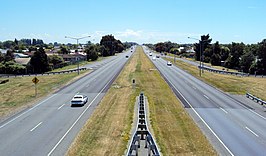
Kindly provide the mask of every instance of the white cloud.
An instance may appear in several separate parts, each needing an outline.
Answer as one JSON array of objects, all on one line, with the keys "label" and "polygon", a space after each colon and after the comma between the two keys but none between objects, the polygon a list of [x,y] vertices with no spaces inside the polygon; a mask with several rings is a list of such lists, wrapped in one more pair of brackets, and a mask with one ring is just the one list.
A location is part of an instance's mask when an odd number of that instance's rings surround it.
[{"label": "white cloud", "polygon": [[124,30],[126,31],[118,32],[116,33],[118,37],[140,37],[142,33],[142,31],[140,30],[136,31],[129,29]]},{"label": "white cloud", "polygon": [[257,9],[257,7],[255,6],[248,6],[248,9]]}]

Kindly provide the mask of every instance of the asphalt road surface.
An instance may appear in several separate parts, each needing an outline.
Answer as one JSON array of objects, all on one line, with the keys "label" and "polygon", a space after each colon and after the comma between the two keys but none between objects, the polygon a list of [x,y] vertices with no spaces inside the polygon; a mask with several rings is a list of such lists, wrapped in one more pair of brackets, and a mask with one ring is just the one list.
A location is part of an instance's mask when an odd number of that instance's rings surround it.
[{"label": "asphalt road surface", "polygon": [[[179,68],[175,66],[167,66],[167,62],[161,58],[154,60],[152,60],[152,56],[147,56],[150,58],[160,72],[176,94],[181,100],[185,108],[202,130],[203,132],[220,155],[252,156],[254,155],[259,156],[266,155],[266,113],[256,109],[263,109],[261,108],[254,108],[247,104],[238,101],[227,94],[218,90],[211,86],[197,79]],[[145,53],[149,52],[148,48],[144,47]]]},{"label": "asphalt road surface", "polygon": [[[129,58],[124,57],[127,55],[131,56],[132,52],[129,49],[127,52],[111,57],[108,59],[86,66],[95,70],[86,76],[65,87],[59,91],[44,99],[39,103],[30,108],[19,113],[1,123],[0,124],[0,155],[11,156],[31,156],[64,155],[77,134],[88,119],[97,105],[100,101]],[[73,96],[78,93],[80,93],[88,96],[89,98],[88,102],[83,107],[71,107],[70,102]]]}]

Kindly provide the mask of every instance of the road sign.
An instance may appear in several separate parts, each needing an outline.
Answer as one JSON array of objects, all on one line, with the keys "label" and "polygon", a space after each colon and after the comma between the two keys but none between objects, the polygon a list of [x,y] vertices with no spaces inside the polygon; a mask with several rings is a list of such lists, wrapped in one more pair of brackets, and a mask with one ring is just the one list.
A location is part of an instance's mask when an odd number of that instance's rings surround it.
[{"label": "road sign", "polygon": [[39,81],[40,80],[36,77],[35,76],[32,80],[33,83],[37,84]]}]

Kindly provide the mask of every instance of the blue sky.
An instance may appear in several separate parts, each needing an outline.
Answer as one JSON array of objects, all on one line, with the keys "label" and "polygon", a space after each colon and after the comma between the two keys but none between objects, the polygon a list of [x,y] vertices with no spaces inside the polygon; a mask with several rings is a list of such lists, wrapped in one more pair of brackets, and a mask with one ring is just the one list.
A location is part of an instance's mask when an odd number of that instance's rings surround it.
[{"label": "blue sky", "polygon": [[65,36],[80,37],[89,35],[92,37],[80,40],[80,43],[84,43],[90,40],[95,43],[100,41],[102,35],[112,34],[122,41],[132,41],[140,43],[154,43],[168,41],[179,43],[193,43],[197,41],[186,38],[189,36],[200,39],[200,35],[209,34],[213,40],[222,43],[240,42],[249,43],[256,43],[266,39],[266,0],[224,0],[220,1],[216,0],[22,0],[0,0],[0,12],[1,16],[0,29],[0,41],[28,38],[34,38],[43,39],[45,43],[53,42],[68,43],[75,43],[75,40],[65,38]]}]

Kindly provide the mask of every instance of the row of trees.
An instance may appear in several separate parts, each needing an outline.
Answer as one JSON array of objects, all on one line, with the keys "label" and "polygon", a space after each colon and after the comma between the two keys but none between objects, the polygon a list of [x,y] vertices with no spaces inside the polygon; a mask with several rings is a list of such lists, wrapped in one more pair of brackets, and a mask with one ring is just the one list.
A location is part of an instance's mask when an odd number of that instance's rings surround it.
[{"label": "row of trees", "polygon": [[43,41],[44,40],[38,39],[23,39],[19,40],[15,39],[14,41],[10,41],[10,40],[2,42],[0,42],[0,49],[13,49],[23,51],[21,50],[26,50],[26,48],[33,46],[43,46],[45,45]]},{"label": "row of trees", "polygon": [[[237,70],[252,74],[256,73],[257,74],[266,74],[266,39],[256,44],[251,44],[237,43],[233,42],[230,44],[220,44],[219,42],[211,43],[212,39],[210,38],[209,34],[201,36],[200,42],[193,45],[186,44],[181,45],[176,43],[168,42],[163,42],[157,43],[153,45],[151,43],[146,45],[158,52],[164,52],[177,54],[182,55],[185,53],[186,49],[192,46],[194,47],[195,52],[194,56],[195,60],[199,61],[200,60],[207,63],[211,63],[212,65],[221,66],[232,69],[237,69]],[[185,47],[180,51],[179,47]],[[202,55],[200,50],[202,47]],[[200,56],[201,53],[201,58]]]},{"label": "row of trees", "polygon": [[[36,73],[43,73],[51,70],[57,67],[60,67],[66,65],[62,57],[57,55],[52,55],[48,57],[43,47],[47,48],[47,44],[44,44],[42,40],[37,40],[33,39],[32,41],[29,39],[23,39],[19,41],[15,39],[15,41],[9,41],[3,42],[2,47],[9,49],[5,55],[0,52],[0,73],[13,74]],[[136,43],[128,42],[124,44],[119,40],[115,39],[113,35],[107,35],[102,37],[100,43],[94,44],[90,42],[86,45],[84,51],[87,55],[87,61],[93,61],[97,60],[99,56],[103,56],[103,57],[115,55],[115,53],[121,53],[126,47],[130,47]],[[29,63],[27,66],[24,66],[15,62],[14,53],[17,49],[16,47],[22,45],[30,51],[34,51]],[[78,45],[66,44],[68,45],[60,44],[56,44],[60,46],[59,54],[70,54],[70,49],[77,48],[82,45]],[[40,44],[43,45],[44,46],[40,46]],[[78,52],[78,49],[75,50]]]},{"label": "row of trees", "polygon": [[236,69],[240,71],[241,71],[252,74],[256,73],[259,74],[266,74],[266,39],[256,44],[251,44],[237,43],[233,42],[230,44],[219,44],[219,42],[218,41],[212,44],[211,45],[212,38],[211,40],[209,34],[201,36],[201,41],[200,39],[201,45],[198,43],[194,44],[195,48],[195,58],[196,60],[200,60],[200,48],[202,48],[202,58],[201,58],[203,62],[211,63],[212,65],[221,66],[221,65],[227,68]]}]

